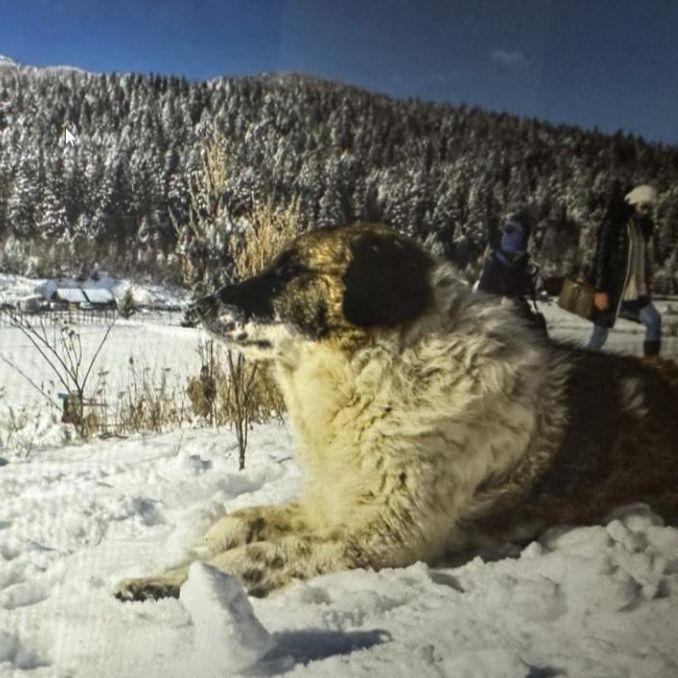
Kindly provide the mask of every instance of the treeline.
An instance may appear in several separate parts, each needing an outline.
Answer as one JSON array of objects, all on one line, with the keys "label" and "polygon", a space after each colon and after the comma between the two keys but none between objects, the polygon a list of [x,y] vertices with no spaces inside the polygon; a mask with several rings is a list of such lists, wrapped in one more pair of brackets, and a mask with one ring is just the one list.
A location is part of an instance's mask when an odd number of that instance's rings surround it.
[{"label": "treeline", "polygon": [[228,158],[228,185],[221,198],[233,220],[222,225],[225,239],[237,229],[238,218],[264,202],[283,208],[296,203],[301,228],[334,225],[360,218],[384,221],[436,246],[465,265],[476,263],[506,212],[519,205],[531,205],[538,222],[531,247],[546,276],[580,271],[586,267],[595,242],[595,234],[613,181],[627,187],[640,182],[653,184],[659,192],[655,246],[657,289],[666,292],[678,292],[678,147],[648,143],[639,137],[620,133],[610,135],[467,107],[393,99],[349,86],[297,75],[242,77],[193,83],[179,77],[104,74],[0,67],[0,268],[17,272],[46,274],[98,264],[121,272],[149,274],[157,278],[179,277],[175,226],[188,220],[191,177],[200,167],[203,143],[218,133],[223,137]]}]

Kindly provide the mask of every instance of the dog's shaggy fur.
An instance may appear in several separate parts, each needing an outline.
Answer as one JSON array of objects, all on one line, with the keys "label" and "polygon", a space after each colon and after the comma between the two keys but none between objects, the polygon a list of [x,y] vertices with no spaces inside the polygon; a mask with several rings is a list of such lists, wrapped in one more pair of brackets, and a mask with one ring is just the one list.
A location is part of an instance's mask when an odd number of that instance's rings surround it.
[{"label": "dog's shaggy fur", "polygon": [[[195,551],[195,557],[240,578],[253,595],[263,595],[293,580],[354,567],[399,567],[421,560],[433,563],[446,554],[532,537],[551,524],[595,522],[622,502],[644,501],[670,521],[678,520],[678,386],[673,378],[636,358],[589,352],[547,342],[497,299],[473,293],[449,264],[436,261],[413,242],[379,225],[359,223],[346,228],[317,230],[297,238],[262,274],[201,300],[198,309],[211,332],[251,356],[272,361],[289,413],[304,479],[303,494],[295,503],[238,510],[216,523]],[[176,595],[188,568],[180,567],[156,578],[124,581],[117,594],[122,600]]]}]

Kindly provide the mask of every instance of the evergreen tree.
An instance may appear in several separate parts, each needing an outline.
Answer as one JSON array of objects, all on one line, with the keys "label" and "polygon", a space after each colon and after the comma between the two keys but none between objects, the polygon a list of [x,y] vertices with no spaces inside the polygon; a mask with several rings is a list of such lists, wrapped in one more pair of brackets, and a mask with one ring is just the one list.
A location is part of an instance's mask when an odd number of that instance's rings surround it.
[{"label": "evergreen tree", "polygon": [[[296,75],[244,77],[192,83],[177,77],[49,72],[7,68],[0,70],[0,242],[3,266],[23,267],[21,260],[38,251],[38,268],[60,260],[75,269],[98,259],[109,268],[157,271],[175,265],[176,223],[187,223],[192,174],[201,167],[201,151],[206,139],[221,133],[228,156],[228,171],[218,199],[229,220],[212,224],[207,257],[217,263],[221,248],[240,221],[259,204],[298,205],[299,229],[339,224],[358,218],[381,220],[424,241],[432,233],[464,265],[479,257],[504,214],[516,203],[528,204],[537,216],[531,255],[554,275],[563,275],[568,267],[586,268],[610,180],[626,185],[651,182],[659,192],[655,237],[658,270],[665,270],[676,249],[676,217],[678,205],[678,147],[647,143],[638,137],[622,133],[606,135],[473,108],[393,99],[352,87]],[[65,126],[77,137],[77,143],[61,143]],[[667,291],[674,291],[673,276],[663,275]]]},{"label": "evergreen tree", "polygon": [[117,304],[117,310],[121,317],[126,319],[132,316],[136,311],[136,303],[131,288],[127,288],[121,300]]}]

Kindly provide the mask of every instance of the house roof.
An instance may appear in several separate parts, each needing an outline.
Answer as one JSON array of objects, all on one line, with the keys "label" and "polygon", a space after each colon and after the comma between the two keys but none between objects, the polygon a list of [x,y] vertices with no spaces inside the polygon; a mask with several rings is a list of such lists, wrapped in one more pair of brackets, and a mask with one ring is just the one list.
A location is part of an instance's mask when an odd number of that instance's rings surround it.
[{"label": "house roof", "polygon": [[114,297],[110,290],[106,288],[84,288],[83,290],[86,297],[92,304],[106,304],[114,301]]},{"label": "house roof", "polygon": [[69,303],[78,304],[88,303],[97,304],[109,304],[115,301],[115,297],[109,288],[82,285],[67,279],[65,280],[56,280],[46,281],[37,287],[36,291],[46,299],[56,298]]},{"label": "house roof", "polygon": [[69,303],[86,303],[87,299],[82,289],[71,287],[56,287],[56,294],[58,298]]}]

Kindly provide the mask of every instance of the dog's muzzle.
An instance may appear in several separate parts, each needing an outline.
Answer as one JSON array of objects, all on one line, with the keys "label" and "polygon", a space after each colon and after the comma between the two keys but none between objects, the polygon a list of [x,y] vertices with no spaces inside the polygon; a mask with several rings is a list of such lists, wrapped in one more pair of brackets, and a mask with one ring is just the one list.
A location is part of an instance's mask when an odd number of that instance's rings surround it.
[{"label": "dog's muzzle", "polygon": [[212,334],[228,343],[236,344],[242,347],[252,346],[265,349],[271,346],[270,340],[258,336],[261,332],[256,328],[260,324],[267,325],[275,320],[271,297],[273,288],[270,276],[260,275],[232,285],[228,285],[213,293],[200,298],[193,304],[192,308],[198,321]]},{"label": "dog's muzzle", "polygon": [[189,308],[189,312],[200,321],[207,321],[216,317],[219,305],[219,301],[216,295],[209,295],[196,300]]},{"label": "dog's muzzle", "polygon": [[221,333],[233,331],[237,325],[246,323],[246,319],[244,314],[234,306],[224,304],[217,294],[204,296],[189,307],[189,313],[210,330],[216,332]]}]

